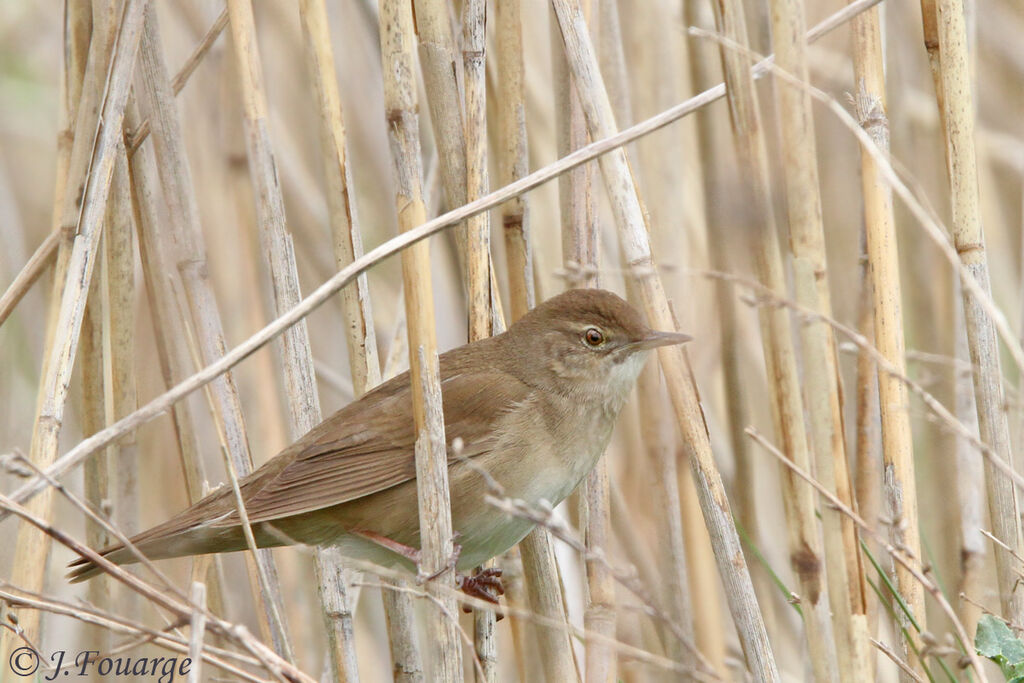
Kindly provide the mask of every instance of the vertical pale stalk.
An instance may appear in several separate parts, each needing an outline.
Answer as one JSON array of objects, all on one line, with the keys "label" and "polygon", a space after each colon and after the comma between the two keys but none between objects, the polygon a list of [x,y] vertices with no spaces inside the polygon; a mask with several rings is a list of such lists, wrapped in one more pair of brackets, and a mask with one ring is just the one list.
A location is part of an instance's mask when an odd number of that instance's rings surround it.
[{"label": "vertical pale stalk", "polygon": [[[875,360],[864,349],[858,349],[856,365],[856,402],[855,435],[856,500],[858,513],[871,524],[877,525],[881,515],[882,470],[881,435],[878,388],[878,374]],[[857,331],[867,339],[874,339],[874,319],[872,275],[866,245],[866,233],[862,227],[860,238],[860,283],[857,313]],[[867,619],[868,635],[877,638],[879,605],[877,600],[867,600]],[[871,539],[864,539],[872,553],[877,557],[884,551]]]},{"label": "vertical pale stalk", "polygon": [[[495,3],[497,79],[496,105],[498,112],[498,138],[497,157],[498,185],[506,185],[526,175],[528,171],[523,33],[521,14],[521,0],[507,0]],[[535,305],[533,265],[528,206],[526,198],[519,196],[502,204],[500,210],[506,255],[510,305],[509,319],[514,322]]]},{"label": "vertical pale stalk", "polygon": [[[433,299],[429,262],[429,243],[421,240],[402,253],[403,282],[409,343],[410,373],[417,438],[415,447],[421,542],[420,574],[442,573],[426,587],[442,609],[432,608],[428,622],[428,633],[435,652],[433,674],[437,680],[461,680],[462,660],[455,601],[449,589],[453,581],[446,571],[453,549],[446,446],[441,402],[439,370],[436,347]],[[405,231],[426,222],[416,97],[413,18],[410,4],[401,0],[386,0],[380,7],[380,40],[384,79],[384,94],[400,231]]]},{"label": "vertical pale stalk", "polygon": [[[102,255],[90,285],[79,344],[82,402],[80,419],[83,436],[88,437],[107,426],[105,400],[110,387],[104,376],[104,319],[110,309],[102,279]],[[103,516],[105,503],[109,506],[111,469],[109,449],[103,449],[83,464],[84,499]],[[89,583],[86,590],[87,600],[93,605],[106,605],[110,603],[111,589],[110,576],[101,575]],[[86,542],[92,548],[102,548],[109,545],[110,537],[104,526],[94,519],[86,519]],[[90,629],[88,646],[103,650],[110,647],[109,632],[102,629]],[[108,218],[105,227],[110,227]]]},{"label": "vertical pale stalk", "polygon": [[[132,206],[143,275],[163,382],[167,388],[178,384],[193,372],[194,367],[184,336],[180,332],[185,322],[181,318],[175,301],[180,298],[174,293],[183,286],[162,230],[163,215],[158,205],[159,195],[155,156],[152,145],[143,145],[127,160],[131,183]],[[170,408],[188,502],[194,503],[204,497],[207,478],[200,455],[192,407],[188,402],[181,402]],[[221,558],[212,555],[203,569],[200,562],[193,563],[193,576],[207,584],[210,608],[220,614],[223,610],[223,582],[221,578]],[[141,122],[135,102],[130,100],[125,119],[125,129],[137,130]]]},{"label": "vertical pale stalk", "polygon": [[[122,153],[117,157],[112,189],[112,209],[104,235],[104,270],[109,306],[108,314],[110,359],[109,371],[111,399],[107,421],[112,424],[137,408],[136,379],[134,364],[136,314],[135,297],[135,245],[129,172],[126,156]],[[111,466],[116,474],[113,494],[113,516],[118,527],[125,533],[132,534],[138,531],[140,506],[139,497],[138,456],[135,431],[119,439],[109,450]],[[123,614],[135,616],[139,603],[136,594],[121,589]]]},{"label": "vertical pale stalk", "polygon": [[[222,356],[227,347],[222,321],[208,274],[209,270],[196,196],[169,74],[162,57],[159,26],[155,9],[151,7],[147,11],[140,60],[152,141],[165,199],[168,205],[168,229],[176,247],[172,258],[183,285],[188,316],[195,331],[201,365],[209,364]],[[244,476],[254,469],[238,390],[232,373],[226,373],[209,386],[218,426],[221,430],[226,453],[239,476]],[[277,580],[276,568],[269,550],[262,550],[255,553],[250,569],[260,586],[260,592],[254,596],[270,630],[278,652],[284,654],[290,651],[283,615],[283,605]]]},{"label": "vertical pale stalk", "polygon": [[[693,625],[697,647],[718,673],[726,675],[726,637],[713,553],[692,477],[683,470],[678,479]],[[751,456],[743,429],[747,424],[739,361],[739,346],[737,342],[735,301],[732,288],[728,283],[716,280],[713,284],[715,295],[715,310],[721,323],[722,362],[730,441],[735,463],[734,485],[742,492],[735,497],[737,518],[755,547],[762,546],[759,542],[754,469],[757,465]],[[696,179],[691,176],[700,165],[700,161],[714,159],[718,155],[708,114],[699,111],[692,131],[684,130],[684,149],[699,150],[699,154],[686,154],[696,161],[684,176],[687,187],[703,184],[705,197],[717,197],[711,178]],[[726,256],[728,240],[715,238],[710,232],[711,225],[722,225],[706,217],[704,197],[699,197],[697,208],[689,197],[683,206],[686,214],[694,219],[695,229],[702,229],[707,233],[702,241],[711,246],[706,250],[713,268],[724,271],[728,268]],[[767,631],[772,635],[775,625],[773,604],[777,590],[770,575],[758,562],[750,566],[753,583]],[[709,66],[702,60],[691,60],[688,80],[700,82],[701,86],[713,80],[705,74]],[[687,3],[685,21],[694,25],[697,3]],[[691,244],[699,239],[691,233]],[[719,203],[711,202],[712,209]]]},{"label": "vertical pale stalk", "polygon": [[[519,543],[530,610],[546,621],[536,626],[541,662],[547,681],[580,681],[574,656],[567,617],[562,595],[560,574],[550,533],[537,528]],[[551,625],[552,621],[559,625]]]},{"label": "vertical pale stalk", "polygon": [[[726,426],[735,469],[732,484],[737,519],[753,548],[766,547],[768,540],[763,532],[760,519],[758,473],[761,465],[755,457],[743,430],[749,423],[744,377],[741,367],[741,332],[737,329],[738,314],[733,284],[717,278],[714,284],[714,302],[720,326],[720,345],[723,391],[726,398]],[[686,522],[694,609],[697,644],[719,673],[725,671],[725,644],[721,635],[721,617],[717,621],[718,628],[710,628],[705,619],[705,604],[718,600],[705,579],[707,559],[695,554],[694,523],[687,515]],[[708,251],[711,268],[726,273],[730,267],[729,253],[733,243],[724,229],[728,218],[716,201],[709,203]],[[753,582],[768,632],[774,636],[777,632],[774,604],[778,590],[769,573],[760,563],[755,561],[750,565]],[[707,113],[698,112],[701,158],[712,159],[718,154],[712,137],[714,133]],[[708,197],[714,197],[721,190],[713,183],[708,183]],[[682,491],[693,487],[684,483]]]},{"label": "vertical pale stalk", "polygon": [[[37,468],[46,469],[56,458],[71,374],[76,354],[87,295],[93,271],[116,155],[121,139],[121,125],[140,37],[145,0],[127,0],[112,51],[110,70],[101,72],[109,75],[99,106],[98,129],[76,124],[77,135],[72,151],[72,175],[77,156],[83,169],[91,159],[90,172],[83,175],[82,193],[70,185],[64,195],[62,229],[76,236],[67,263],[67,274],[51,345],[47,347],[37,415],[32,434],[30,457]],[[31,525],[20,525],[17,537],[10,582],[26,591],[41,592],[49,546],[48,537]],[[39,635],[39,612],[27,609],[20,617],[20,624],[29,640],[36,640]],[[35,514],[48,518],[52,505],[52,490],[48,489],[26,506]],[[1,650],[5,653],[12,651],[11,632],[6,630]],[[79,124],[87,117],[79,116]]]},{"label": "vertical pale stalk", "polygon": [[[342,269],[362,254],[361,234],[356,225],[347,164],[346,135],[324,0],[300,0],[300,13],[305,38],[306,59],[318,102],[320,136],[329,220],[333,239],[336,266]],[[381,381],[381,377],[366,274],[361,274],[354,283],[341,291],[342,308],[354,396],[358,398]],[[395,671],[414,672],[421,670],[420,654],[413,625],[411,597],[401,592],[385,590],[383,594]],[[350,605],[344,605],[337,616],[325,612],[334,677],[340,680],[358,680]],[[340,554],[332,551],[328,554],[338,565],[330,569],[318,561],[319,583],[336,580],[340,583],[328,594],[345,595],[345,584],[352,584],[352,572],[342,568]]]},{"label": "vertical pale stalk", "polygon": [[[786,293],[785,275],[773,215],[766,144],[748,58],[736,50],[722,45],[721,55],[740,170],[752,205],[748,213],[753,231],[757,277],[766,288],[780,296]],[[781,472],[791,563],[799,583],[801,604],[812,669],[818,681],[834,680],[837,672],[828,597],[825,587],[821,532],[816,517],[814,492],[799,481],[790,469]],[[776,430],[786,456],[805,472],[811,470],[799,380],[788,311],[781,307],[761,307],[759,313],[763,350]],[[717,27],[723,35],[745,48],[748,43],[742,4],[734,0],[717,0],[713,3]],[[830,438],[825,447],[830,450],[832,445]]]},{"label": "vertical pale stalk", "polygon": [[[676,629],[661,624],[660,634],[667,654],[673,661],[692,666],[696,663],[692,647],[676,635],[680,631],[691,644],[694,637],[694,621],[683,529],[683,516],[674,428],[668,411],[658,368],[650,363],[640,375],[637,386],[640,439],[651,469],[658,474],[654,492],[658,514],[654,517],[660,551],[651,565],[660,572],[661,603]],[[678,69],[686,67],[674,59],[682,37],[673,33],[672,9],[666,3],[659,3],[630,22],[634,37],[642,36],[658,45],[657,50],[639,50],[653,59],[642,59],[637,75],[642,87],[635,89],[639,101],[634,103],[629,86],[618,10],[614,2],[601,2],[600,45],[603,65],[611,75],[609,82],[614,84],[615,119],[619,127],[630,125],[634,116],[667,106],[677,100]],[[651,171],[645,185],[651,193],[651,211],[657,211],[654,224],[668,228],[684,213],[681,168],[674,158],[669,164],[659,164],[649,138],[641,148]],[[634,282],[627,277],[626,283],[628,299],[639,307],[643,305]],[[702,603],[717,603],[717,586],[713,586]],[[721,627],[713,606],[701,604],[709,608],[710,624]],[[676,241],[672,251],[685,258],[687,250]],[[695,494],[690,501],[697,507]]]},{"label": "vertical pale stalk", "polygon": [[[467,201],[472,201],[488,193],[486,103],[486,0],[467,0],[463,5],[462,21],[463,37],[462,51],[465,86],[465,125]],[[490,212],[485,211],[469,219],[467,225],[466,258],[469,301],[469,342],[485,338],[498,331],[492,328],[493,315],[490,306]],[[481,667],[475,674],[479,682],[497,680],[498,666],[497,637],[495,611],[477,608],[473,612],[476,655]],[[494,561],[488,561],[484,567],[494,567]]]},{"label": "vertical pale stalk", "polygon": [[[775,87],[779,119],[796,303],[829,319],[832,315],[825,249],[825,241],[810,94],[804,89],[776,80]],[[853,505],[843,429],[835,339],[831,327],[821,318],[802,322],[799,329],[804,361],[804,386],[816,478],[848,506]],[[821,510],[829,603],[833,611],[836,651],[841,681],[871,680],[870,662],[858,534],[852,521],[836,510],[824,506]],[[773,0],[771,4],[772,39],[777,66],[804,81],[809,79],[806,48],[803,0]]]},{"label": "vertical pale stalk", "polygon": [[[950,179],[953,239],[963,265],[988,295],[991,289],[985,240],[982,228],[978,186],[978,173],[974,139],[974,112],[963,2],[959,0],[940,0],[936,3],[925,0],[922,5],[938,5],[938,33],[941,71],[941,91],[937,87],[946,143],[946,156]],[[994,325],[978,298],[965,291],[963,295],[964,319],[971,362],[975,370],[973,376],[980,437],[1005,463],[1012,463],[1008,420],[1005,408],[998,344]],[[986,457],[985,474],[990,518],[995,536],[1019,556],[1022,550],[1019,501],[1014,485]],[[995,556],[1002,616],[1016,624],[1024,622],[1024,593],[1019,589],[1016,561],[1010,552],[998,551]]]},{"label": "vertical pale stalk", "polygon": [[[883,179],[877,164],[865,148],[861,147],[861,173],[866,232],[866,243],[873,296],[875,344],[880,353],[902,376],[906,373],[905,345],[901,307],[901,288],[891,189]],[[921,553],[908,392],[903,381],[890,373],[878,369],[878,393],[884,466],[883,486],[888,512],[893,521],[891,531],[898,547],[904,547],[919,568]],[[878,10],[872,9],[854,18],[854,68],[857,85],[858,119],[882,150],[889,150],[889,136],[885,100],[885,85]],[[923,631],[925,627],[924,589],[905,566],[896,565],[897,587],[905,604]],[[912,661],[912,665],[920,674],[920,662]]]},{"label": "vertical pale stalk", "polygon": [[[558,176],[558,186],[562,232],[562,249],[563,263],[569,288],[597,287],[599,262],[599,233],[596,223],[596,209],[592,190],[595,164],[586,163]],[[562,46],[562,40],[557,25],[552,24],[553,85],[555,92],[557,154],[563,157],[588,143],[586,125]]]},{"label": "vertical pale stalk", "polygon": [[[593,191],[595,168],[591,162],[559,177],[563,254],[563,265],[570,287],[598,287],[599,242],[596,203]],[[566,59],[562,52],[557,26],[552,24],[556,68],[555,80],[557,115],[556,130],[559,156],[564,156],[588,143],[586,122]],[[611,538],[610,505],[610,485],[607,460],[602,457],[584,480],[580,495],[581,526],[587,551],[602,553],[609,549]],[[614,580],[608,567],[593,555],[584,561],[586,572],[586,592],[584,616],[584,629],[606,638],[613,638],[616,630],[616,609]],[[585,677],[588,683],[603,683],[616,680],[616,653],[595,638],[585,641]],[[597,17],[592,0],[584,0],[581,15],[595,22]]]},{"label": "vertical pale stalk", "polygon": [[[984,460],[969,440],[958,435],[956,442],[956,477],[960,533],[960,557],[958,595],[965,596],[960,600],[959,615],[968,634],[975,634],[982,611],[978,604],[980,596],[987,592],[984,574],[987,540],[981,532],[986,523],[984,513]],[[955,363],[953,368],[956,418],[975,436],[978,432],[978,419],[973,390],[972,376],[974,369],[970,361],[959,277],[954,277],[954,285]]]},{"label": "vertical pale stalk", "polygon": [[[244,107],[245,136],[250,170],[256,197],[257,218],[271,276],[276,314],[280,314],[297,304],[300,297],[292,240],[286,226],[284,209],[270,137],[266,97],[259,58],[251,0],[229,0],[228,9]],[[289,408],[292,437],[297,439],[320,421],[320,408],[316,390],[306,323],[302,321],[283,333],[279,351],[282,357]]]},{"label": "vertical pale stalk", "polygon": [[[663,347],[658,353],[677,421],[691,455],[691,463],[705,520],[711,535],[718,565],[749,669],[757,681],[778,681],[779,675],[759,611],[724,487],[710,448],[709,437],[697,394],[681,347]],[[635,278],[650,324],[655,328],[668,330],[676,328],[673,317],[652,256],[640,200],[623,149],[617,149],[601,157],[600,164],[614,217],[619,228],[623,256],[630,268],[629,276]],[[580,96],[590,133],[596,139],[615,134],[615,125],[610,102],[599,73],[596,56],[578,4],[572,0],[552,0],[565,45],[565,50]]]},{"label": "vertical pale stalk", "polygon": [[[527,600],[531,611],[549,622],[556,622],[559,626],[535,624],[530,626],[537,638],[540,664],[549,680],[570,681],[578,678],[561,586],[561,578],[550,533],[545,528],[537,527],[520,542],[519,548]],[[505,184],[526,175],[528,165],[525,122],[525,86],[523,70],[522,31],[519,0],[497,3],[498,40],[499,95],[496,99],[499,110],[499,127],[498,166],[500,183]],[[527,312],[535,304],[532,252],[529,240],[527,203],[525,198],[518,197],[501,205],[509,276],[512,322]]]},{"label": "vertical pale stalk", "polygon": [[[498,74],[494,104],[497,110],[498,131],[496,148],[498,185],[506,185],[527,175],[529,163],[527,144],[525,86],[521,0],[495,3],[496,40],[495,47]],[[510,307],[510,322],[516,321],[535,305],[534,277],[528,200],[520,195],[502,204],[499,211],[505,248]],[[512,636],[521,677],[528,677],[534,663],[528,659],[534,627],[526,620],[510,615]],[[504,577],[507,599],[514,606],[525,607],[527,601],[525,577],[510,578],[507,570]],[[532,586],[536,589],[557,592],[557,573]],[[548,534],[547,530],[537,527],[521,544],[537,543],[536,536]],[[556,641],[564,637],[564,633],[552,632],[551,637]],[[520,566],[525,562],[520,551],[518,557]]]}]

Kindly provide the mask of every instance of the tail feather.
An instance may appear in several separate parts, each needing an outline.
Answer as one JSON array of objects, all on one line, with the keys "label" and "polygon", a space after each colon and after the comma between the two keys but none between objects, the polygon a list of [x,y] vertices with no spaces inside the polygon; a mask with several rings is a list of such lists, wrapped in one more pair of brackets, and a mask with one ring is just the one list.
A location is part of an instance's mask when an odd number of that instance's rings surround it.
[{"label": "tail feather", "polygon": [[[215,552],[230,552],[244,549],[246,544],[240,527],[236,525],[218,528],[200,527],[163,534],[160,526],[129,539],[142,555],[153,560],[205,554]],[[81,557],[69,563],[68,580],[72,583],[82,582],[102,572],[103,568],[89,558]],[[115,564],[120,565],[132,564],[138,562],[138,556],[122,544],[116,544],[102,550],[99,554]],[[258,545],[262,547],[277,544],[263,542],[263,538],[257,538]]]}]

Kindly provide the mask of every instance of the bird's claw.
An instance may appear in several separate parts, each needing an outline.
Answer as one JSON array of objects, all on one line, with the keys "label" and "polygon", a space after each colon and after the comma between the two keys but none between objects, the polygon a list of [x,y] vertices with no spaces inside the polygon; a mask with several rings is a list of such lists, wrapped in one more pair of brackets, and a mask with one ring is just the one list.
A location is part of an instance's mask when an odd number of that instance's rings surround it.
[{"label": "bird's claw", "polygon": [[[498,597],[504,595],[505,591],[501,578],[502,570],[496,567],[487,567],[479,570],[471,575],[459,576],[458,581],[458,586],[465,594],[485,601],[494,605],[499,605]],[[467,613],[472,611],[472,607],[464,606],[463,610]],[[497,617],[499,621],[504,616],[499,613]]]}]

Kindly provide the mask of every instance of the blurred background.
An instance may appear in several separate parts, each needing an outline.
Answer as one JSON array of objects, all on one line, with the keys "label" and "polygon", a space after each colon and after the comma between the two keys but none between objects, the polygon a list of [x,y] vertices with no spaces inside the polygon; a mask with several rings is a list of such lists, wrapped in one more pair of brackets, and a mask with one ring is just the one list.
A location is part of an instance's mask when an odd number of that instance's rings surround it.
[{"label": "blurred background", "polygon": [[[775,220],[792,297],[787,207],[775,85],[767,78],[757,82],[774,216],[761,216],[747,189],[725,98],[626,147],[649,218],[654,260],[681,329],[694,337],[687,350],[716,459],[741,526],[756,589],[781,672],[790,681],[812,675],[799,606],[800,585],[791,565],[778,459],[739,433],[749,425],[778,445],[758,321],[755,245],[766,220]],[[70,18],[91,16],[87,0],[5,0],[0,8],[0,284],[5,290],[60,221],[58,174],[68,172],[60,151],[75,129],[67,120],[69,45],[77,44]],[[230,26],[214,39],[175,98],[208,262],[208,277],[229,349],[276,317],[271,274],[259,236],[258,192],[246,145],[243,90]],[[993,302],[1020,339],[1024,294],[1021,270],[1024,166],[1024,8],[1008,0],[967,1],[966,15],[975,104],[978,183]],[[338,271],[329,219],[317,96],[298,2],[258,0],[252,3],[269,138],[303,295]],[[958,445],[954,431],[914,394],[906,406],[912,431],[923,565],[963,621],[975,624],[982,610],[1001,611],[992,546],[977,530],[990,529],[978,450]],[[715,29],[712,2],[589,0],[585,9],[620,130],[722,81],[720,45],[687,32],[689,26]],[[326,0],[326,15],[344,123],[353,224],[365,252],[398,234],[376,1]],[[611,483],[611,531],[604,549],[612,566],[641,577],[655,606],[670,611],[664,589],[660,456],[677,460],[683,513],[695,510],[686,451],[669,415],[656,439],[632,400],[621,418],[606,457]],[[970,362],[957,341],[963,315],[950,262],[901,201],[894,202],[907,375],[971,426],[963,379]],[[948,226],[952,217],[943,132],[917,3],[882,2],[881,6],[892,161],[913,193]],[[816,102],[813,115],[831,305],[835,320],[870,337],[871,288],[864,288],[861,154],[855,136],[835,114]],[[128,226],[119,267],[134,284],[126,295],[130,381],[140,407],[169,386],[160,347],[185,344],[186,376],[196,370],[195,324],[182,322],[184,301],[164,319],[154,313],[154,287],[177,276],[142,258],[131,201],[111,221]],[[48,265],[0,327],[0,452],[29,454],[44,359],[55,269]],[[104,513],[139,530],[164,520],[190,503],[181,465],[181,427],[168,414],[139,427],[129,448],[137,467],[130,482],[113,453],[109,461],[109,492],[93,500]],[[527,167],[532,171],[563,157],[559,144],[562,43],[548,2],[520,0]],[[698,646],[724,679],[743,679],[743,657],[700,523],[692,514],[683,522],[690,586],[711,587],[689,599]],[[281,361],[272,343],[234,369],[252,459],[258,466],[292,441]],[[844,434],[851,477],[876,471],[874,483],[855,482],[864,519],[886,534],[877,403],[866,416],[858,402],[857,345],[837,334]],[[295,664],[315,678],[329,670],[310,550],[274,550]],[[548,182],[525,195],[536,302],[580,282],[565,252],[558,182]],[[614,590],[615,639],[637,650],[617,649],[613,676],[638,681],[676,677],[640,651],[671,658],[671,636],[646,604],[620,583]],[[95,385],[96,372],[112,381],[109,308],[95,323],[98,365],[76,361],[57,452],[64,453],[114,415],[114,399]],[[327,416],[354,398],[341,296],[336,296],[306,319],[322,412]],[[429,239],[439,351],[466,343],[468,304],[453,230]],[[400,262],[391,257],[367,271],[368,299],[381,367],[407,368]],[[155,1],[160,48],[171,77],[178,73],[226,9],[217,0]],[[55,544],[39,571],[43,595],[75,605],[82,599],[161,629],[167,617],[116,587],[69,586],[62,577],[73,552]],[[852,30],[847,22],[808,48],[809,81],[852,114],[855,84]],[[364,577],[355,619],[359,672],[364,681],[389,680],[392,669],[377,579]],[[626,294],[618,234],[596,162],[587,168],[598,249],[595,272],[600,286]],[[109,634],[63,614],[43,613],[40,650],[118,649],[130,636]],[[198,391],[184,401],[203,476],[211,488],[226,479],[218,432],[207,395]],[[544,680],[534,633],[513,637],[521,619],[499,621],[497,680]],[[490,2],[487,29],[487,150],[491,189],[501,186],[501,74],[495,59],[498,25]],[[238,553],[222,559],[222,616],[267,637]],[[417,72],[425,200],[431,217],[449,209],[425,87]],[[865,559],[868,624],[874,639],[902,653],[885,578]],[[928,634],[937,643],[925,659],[932,680],[964,675],[947,616],[928,598]],[[589,602],[581,554],[556,540],[569,623],[581,628]],[[1004,408],[1017,454],[1024,436],[1018,368],[1003,348]],[[502,212],[491,211],[491,253],[505,313],[512,310]],[[761,55],[772,52],[768,2],[744,0],[750,47]],[[13,592],[17,520],[0,522],[0,580]],[[58,495],[50,519],[79,540],[87,538],[83,514]],[[157,239],[172,244],[168,201],[161,193],[153,203]],[[108,286],[117,271],[106,236],[93,277]],[[5,456],[0,486],[7,493],[25,481],[16,457]],[[878,679],[896,680],[898,668],[875,646],[869,648]],[[806,7],[808,28],[842,8],[839,2],[816,2]],[[188,586],[192,560],[159,563],[177,585]],[[556,513],[583,536],[576,496]],[[89,490],[80,467],[62,479],[70,490],[84,496]],[[462,2],[447,3],[457,44],[461,39]],[[872,558],[889,574],[893,561],[866,537]],[[586,638],[571,639],[583,677]],[[111,197],[132,197],[115,171]],[[727,389],[724,368],[731,362],[739,382]],[[514,558],[507,558],[508,581],[521,581]],[[798,372],[805,372],[806,352],[797,343]],[[793,339],[798,339],[803,318],[792,316]],[[472,638],[471,616],[461,617]]]}]

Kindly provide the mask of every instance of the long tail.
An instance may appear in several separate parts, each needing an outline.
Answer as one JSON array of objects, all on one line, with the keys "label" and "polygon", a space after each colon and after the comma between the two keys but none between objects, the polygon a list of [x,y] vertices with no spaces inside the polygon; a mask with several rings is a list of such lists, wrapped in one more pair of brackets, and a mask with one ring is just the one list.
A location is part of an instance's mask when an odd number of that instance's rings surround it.
[{"label": "long tail", "polygon": [[[130,538],[131,543],[142,555],[153,560],[196,555],[218,552],[228,552],[245,549],[246,545],[240,526],[210,527],[197,527],[183,531],[179,528],[168,529],[172,524],[166,523]],[[68,579],[73,583],[82,582],[102,572],[102,568],[89,558],[81,557],[69,563]],[[122,544],[118,543],[99,551],[101,556],[117,565],[133,564],[139,561],[137,555]],[[260,547],[278,545],[273,538],[257,533],[257,542]]]}]

